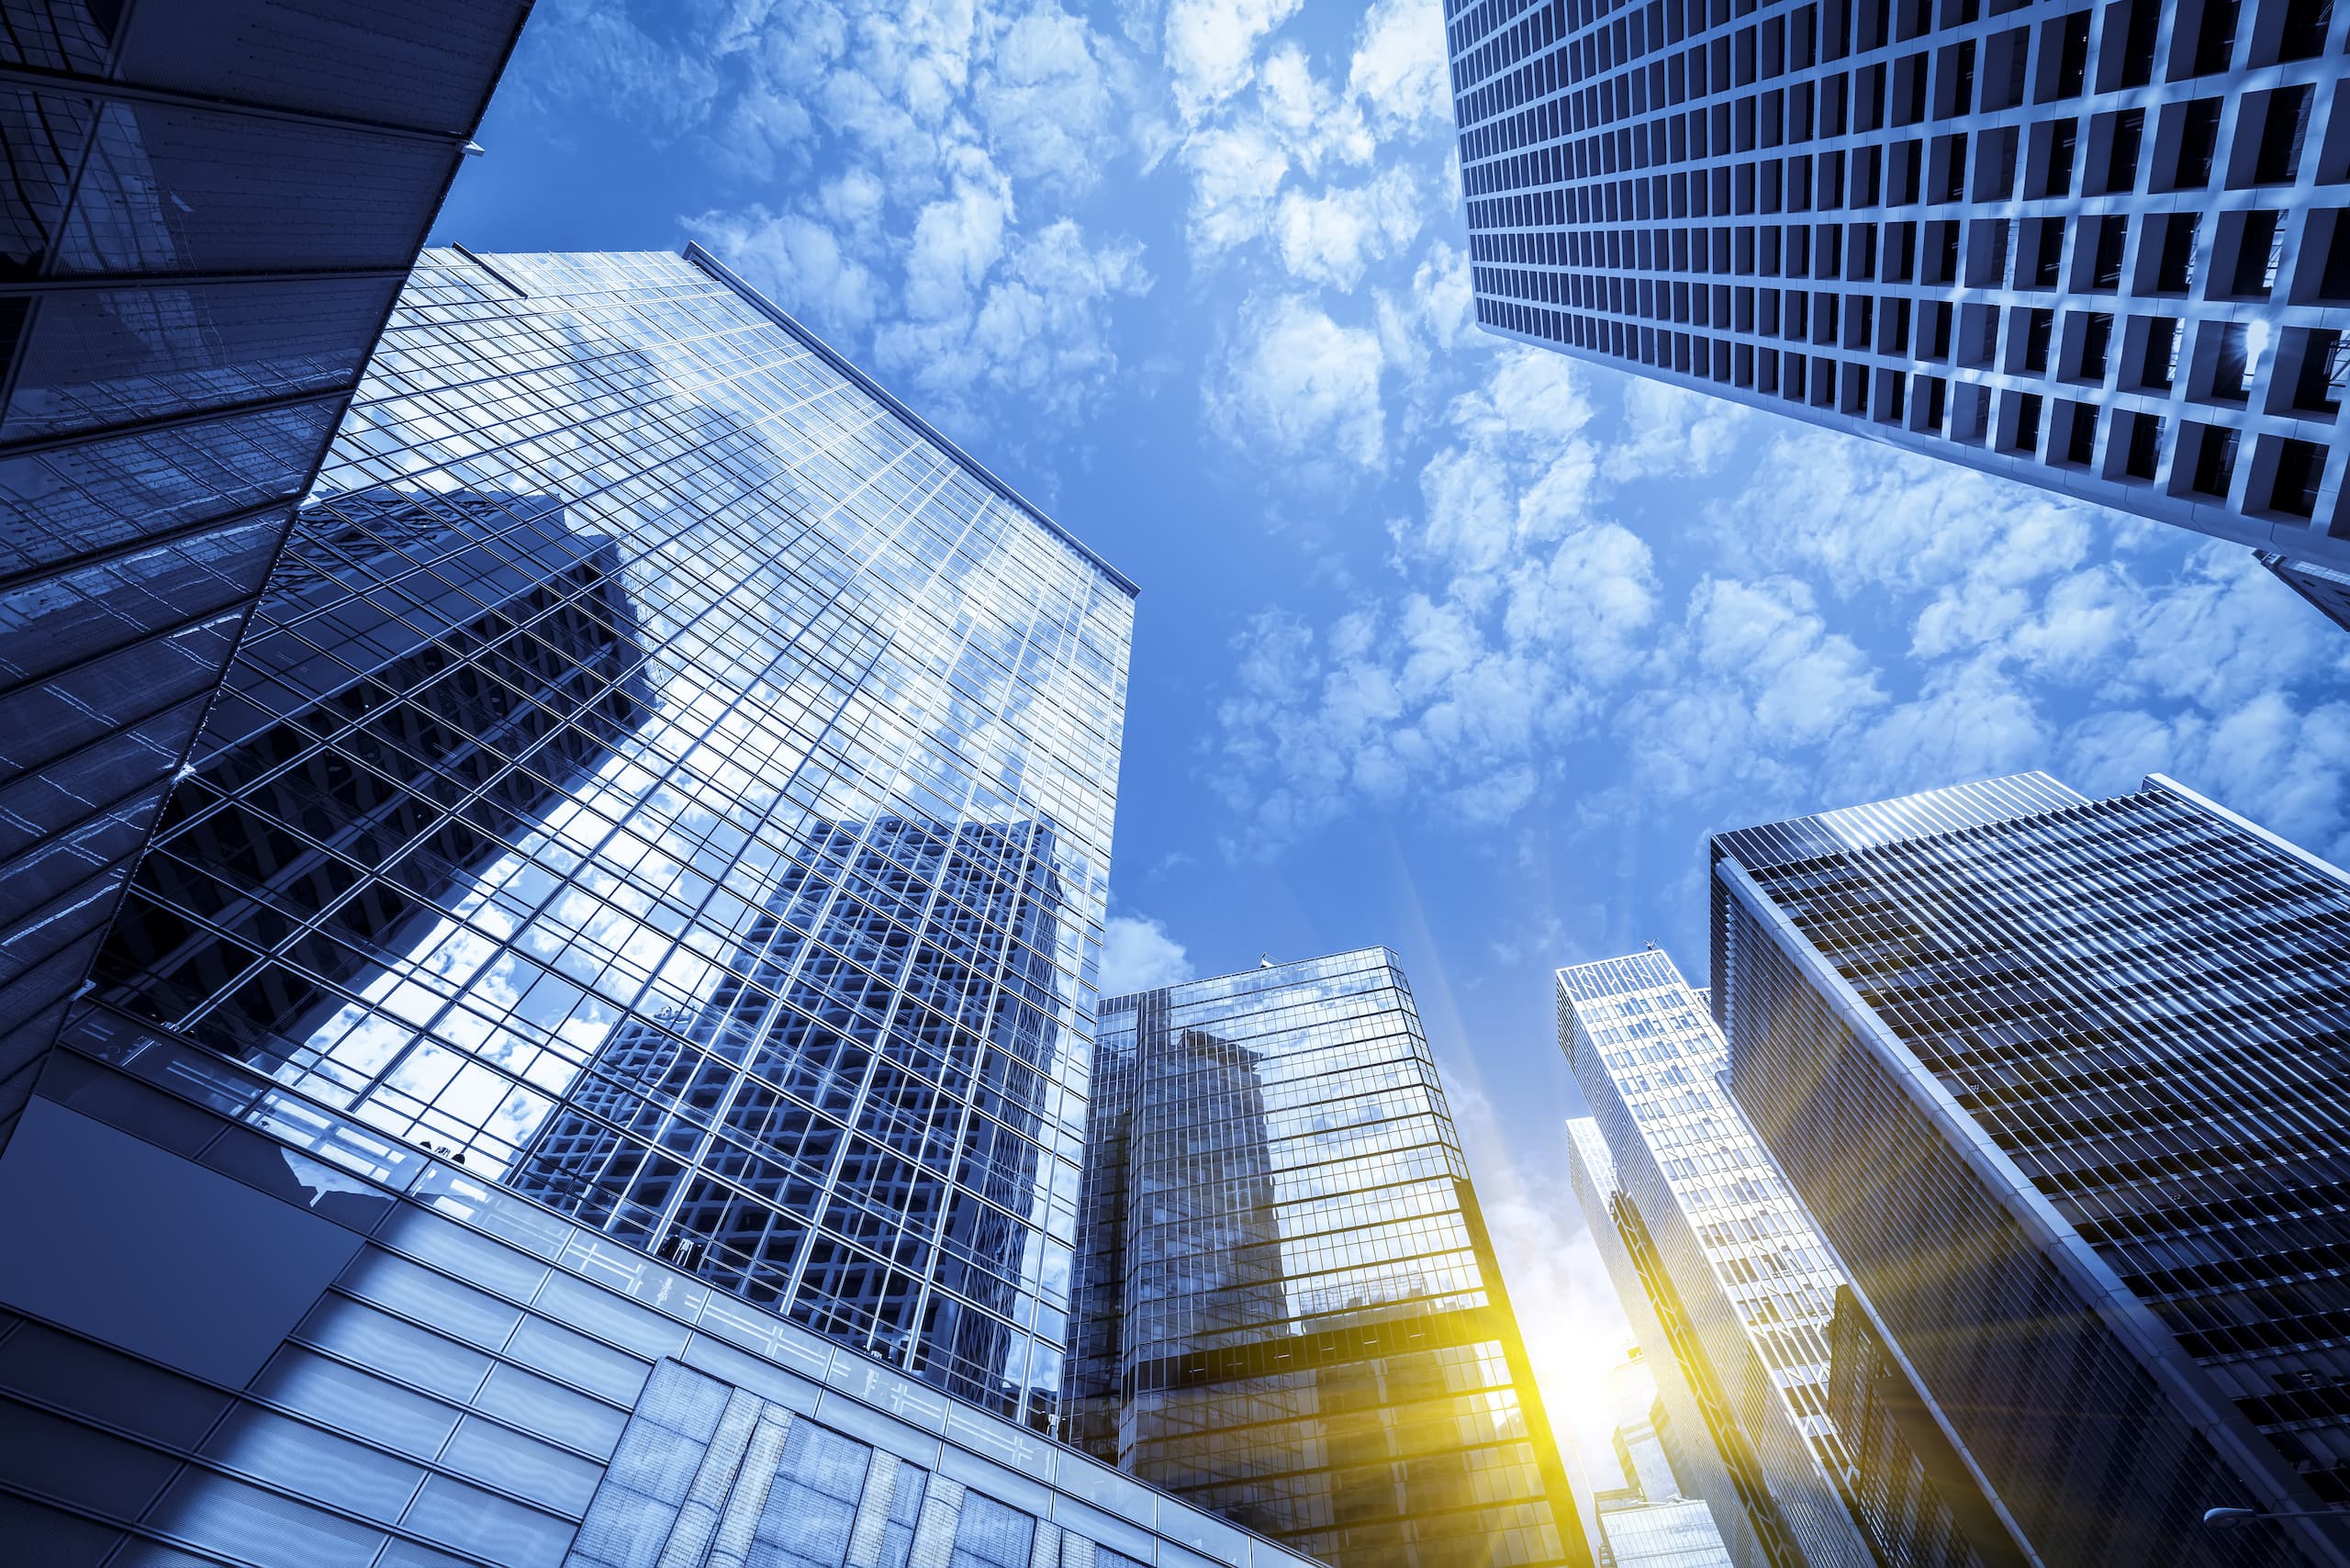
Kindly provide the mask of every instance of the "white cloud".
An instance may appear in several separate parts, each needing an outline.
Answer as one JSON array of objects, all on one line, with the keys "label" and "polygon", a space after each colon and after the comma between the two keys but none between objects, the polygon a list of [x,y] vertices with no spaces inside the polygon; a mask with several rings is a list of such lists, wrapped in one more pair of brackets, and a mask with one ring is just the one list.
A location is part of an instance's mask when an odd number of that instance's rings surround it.
[{"label": "white cloud", "polygon": [[1639,481],[1676,475],[1704,475],[1715,471],[1732,449],[1751,414],[1740,405],[1644,377],[1621,375],[1625,428],[1607,452],[1607,476],[1617,481]]},{"label": "white cloud", "polygon": [[1291,274],[1303,281],[1350,290],[1359,283],[1368,263],[1381,260],[1408,245],[1419,230],[1421,205],[1418,191],[1407,168],[1393,165],[1362,186],[1329,189],[1311,197],[1292,189],[1281,196],[1275,219],[1281,261]]},{"label": "white cloud", "polygon": [[1782,577],[1758,583],[1707,577],[1691,596],[1687,619],[1697,667],[1748,692],[1758,734],[1781,745],[1803,745],[1821,741],[1886,700],[1863,655],[1849,637],[1829,632],[1804,583]]},{"label": "white cloud", "polygon": [[1170,937],[1159,921],[1146,916],[1113,914],[1105,922],[1099,982],[1102,995],[1123,995],[1174,984],[1192,979],[1195,971],[1184,946]]},{"label": "white cloud", "polygon": [[1260,123],[1205,129],[1186,140],[1180,159],[1192,176],[1186,236],[1195,264],[1268,232],[1277,194],[1289,167],[1289,154]]},{"label": "white cloud", "polygon": [[1384,414],[1379,392],[1383,353],[1374,330],[1339,325],[1316,305],[1289,294],[1267,303],[1253,304],[1225,344],[1220,373],[1204,392],[1210,425],[1233,445],[1290,460],[1295,475],[1328,484],[1381,468],[1385,461]]},{"label": "white cloud", "polygon": [[1010,24],[996,41],[992,58],[978,75],[978,114],[1002,165],[1013,178],[1047,180],[1078,189],[1091,185],[1123,149],[1116,125],[1119,99],[1103,59],[1106,50],[1085,22],[1045,0]]},{"label": "white cloud", "polygon": [[2343,866],[2350,866],[2350,703],[2325,700],[2303,706],[2282,690],[2268,690],[2216,716],[2190,710],[2165,717],[2136,708],[2099,711],[2075,724],[2063,737],[2061,750],[2067,780],[2092,792],[2118,792],[2134,789],[2146,772],[2165,772],[2284,837]]},{"label": "white cloud", "polygon": [[1303,0],[1171,0],[1165,14],[1163,42],[1165,60],[1179,112],[1192,123],[1246,87],[1257,77],[1257,43],[1299,11]]},{"label": "white cloud", "polygon": [[1451,112],[1442,11],[1436,0],[1376,0],[1366,15],[1349,68],[1349,88],[1370,106],[1373,121],[1382,137],[1451,127]]},{"label": "white cloud", "polygon": [[[1056,0],[1024,0],[1003,10],[968,0],[747,0],[724,11],[676,13],[641,28],[619,5],[568,0],[578,24],[558,73],[573,102],[628,117],[657,136],[694,136],[706,162],[762,191],[783,182],[791,196],[712,210],[684,220],[687,230],[850,354],[923,392],[928,411],[951,426],[972,427],[1001,409],[1014,423],[1038,409],[1057,419],[1074,419],[1108,386],[1117,365],[1109,305],[1151,286],[1138,243],[1121,235],[1087,232],[1069,206],[1128,152],[1137,72],[1125,47]],[[1029,406],[1004,409],[1002,394],[1018,394]]]},{"label": "white cloud", "polygon": [[779,304],[827,337],[859,337],[879,312],[882,286],[872,271],[843,246],[840,230],[798,212],[777,213],[755,207],[736,212],[708,214],[687,224],[689,232],[767,292]]}]

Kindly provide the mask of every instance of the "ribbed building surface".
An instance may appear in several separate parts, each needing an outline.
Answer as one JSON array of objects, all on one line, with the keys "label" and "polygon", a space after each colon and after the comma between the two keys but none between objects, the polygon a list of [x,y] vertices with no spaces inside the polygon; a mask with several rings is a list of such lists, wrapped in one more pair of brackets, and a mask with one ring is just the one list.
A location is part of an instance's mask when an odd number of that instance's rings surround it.
[{"label": "ribbed building surface", "polygon": [[1693,1490],[1711,1506],[1721,1540],[1741,1568],[1868,1568],[1874,1560],[1843,1500],[1848,1457],[1826,1411],[1830,1357],[1827,1333],[1840,1277],[1818,1238],[1717,1079],[1726,1060],[1720,1036],[1669,958],[1652,950],[1557,971],[1560,1044],[1594,1114],[1570,1124],[1578,1158],[1575,1193],[1651,1365],[1683,1450],[1693,1452]]},{"label": "ribbed building surface", "polygon": [[1449,0],[1445,6],[1479,320],[1500,333],[2311,562],[2350,568],[2350,525],[2334,433],[2350,360],[2350,111],[2340,93],[2347,13],[2322,0]]},{"label": "ribbed building surface", "polygon": [[2343,1524],[2305,1522],[2218,1534],[2195,1523],[2210,1506],[2311,1507],[2344,1498],[2350,1472],[2350,1301],[2341,1272],[2344,1203],[2350,1191],[2350,885],[2339,871],[2157,775],[2132,793],[2093,801],[2041,775],[2026,775],[1723,834],[1714,840],[1715,1012],[1729,1040],[1731,1088],[1846,1267],[1874,1330],[1906,1361],[1920,1396],[2042,1561],[2116,1565],[2350,1561]]},{"label": "ribbed building surface", "polygon": [[1592,1562],[1409,989],[1392,952],[1378,947],[1110,999],[1103,1003],[1077,1293],[1083,1308],[1069,1400],[1079,1441],[1122,1469],[1338,1568],[1496,1568]]},{"label": "ribbed building surface", "polygon": [[0,1141],[4,1143],[200,723],[308,488],[529,8],[520,0],[173,1],[29,0],[0,17],[0,133],[8,168],[0,200]]}]

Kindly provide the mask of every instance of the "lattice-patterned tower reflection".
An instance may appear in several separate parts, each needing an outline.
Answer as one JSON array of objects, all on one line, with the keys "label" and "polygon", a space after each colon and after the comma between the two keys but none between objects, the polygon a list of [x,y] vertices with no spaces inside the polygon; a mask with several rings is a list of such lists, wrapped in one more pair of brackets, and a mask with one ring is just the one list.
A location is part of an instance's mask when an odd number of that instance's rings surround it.
[{"label": "lattice-patterned tower reflection", "polygon": [[1588,1562],[1587,1551],[1417,1017],[1392,953],[1373,949],[1172,987],[1105,1002],[1076,1288],[1084,1318],[1069,1385],[1075,1439],[1143,1478],[1340,1567]]}]

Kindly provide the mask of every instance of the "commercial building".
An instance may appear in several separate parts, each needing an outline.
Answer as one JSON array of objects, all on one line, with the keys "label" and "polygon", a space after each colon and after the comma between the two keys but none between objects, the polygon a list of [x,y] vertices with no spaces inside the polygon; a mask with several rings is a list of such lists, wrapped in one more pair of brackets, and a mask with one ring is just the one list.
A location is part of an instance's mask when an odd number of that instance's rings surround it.
[{"label": "commercial building", "polygon": [[1833,1294],[1841,1279],[1822,1243],[1718,1082],[1724,1047],[1700,1002],[1666,955],[1654,949],[1557,971],[1559,1039],[1593,1115],[1572,1122],[1576,1194],[1657,1384],[1689,1473],[1679,1478],[1709,1505],[1721,1540],[1741,1568],[1863,1568],[1874,1562],[1844,1500],[1849,1461],[1826,1409]]},{"label": "commercial building", "polygon": [[1583,1563],[1592,1561],[1408,986],[1392,952],[1374,947],[1111,999],[1103,1003],[1079,1258],[1080,1346],[1069,1364],[1069,1407],[1078,1441],[1123,1470],[1338,1568]]},{"label": "commercial building", "polygon": [[1619,1506],[1602,1506],[1598,1517],[1614,1568],[1728,1568],[1731,1562],[1703,1501],[1683,1499],[1660,1502],[1628,1502]]},{"label": "commercial building", "polygon": [[1625,1478],[1649,1502],[1663,1502],[1681,1496],[1684,1491],[1659,1428],[1670,1425],[1670,1417],[1662,1407],[1655,1379],[1637,1344],[1625,1361],[1609,1369],[1606,1382],[1610,1408],[1617,1420],[1611,1431],[1611,1447]]},{"label": "commercial building", "polygon": [[2129,793],[2096,801],[2033,773],[1728,833],[1713,840],[1714,1012],[1729,1040],[1730,1089],[1850,1273],[1854,1345],[1905,1375],[1874,1395],[1894,1419],[1929,1418],[2039,1561],[2113,1564],[2342,1562],[2350,1559],[2350,1518],[2299,1518],[2216,1534],[2197,1524],[2215,1506],[2301,1512],[2350,1500],[2350,1305],[2340,1272],[2341,1206],[2350,1174],[2344,1000],[2350,989],[2350,883],[2339,870],[2160,775]]},{"label": "commercial building", "polygon": [[1628,1484],[1618,1491],[1600,1490],[1595,1498],[1596,1518],[1605,1544],[1605,1559],[1616,1568],[1731,1568],[1731,1560],[1704,1501],[1684,1496],[1662,1435],[1671,1422],[1642,1350],[1635,1345],[1627,1360],[1610,1368],[1606,1379],[1612,1413],[1617,1417],[1610,1443]]},{"label": "commercial building", "polygon": [[219,1562],[252,1568],[766,1562],[1077,1568],[1128,1559],[1166,1568],[1297,1568],[1289,1552],[1051,1442],[1060,1389],[1133,585],[704,255],[498,256],[432,251],[410,280],[96,969],[0,1166],[0,1537],[45,1565]]},{"label": "commercial building", "polygon": [[2350,511],[2335,432],[2350,364],[2350,101],[2340,93],[2348,13],[2321,0],[1932,3],[1929,0],[1456,1],[1445,7],[1478,318],[1490,330],[1669,383],[1949,460],[2336,571],[2350,569]]},{"label": "commercial building", "polygon": [[418,0],[395,7],[335,0],[289,6],[252,0],[184,0],[167,6],[39,0],[9,7],[0,31],[0,129],[10,169],[0,240],[0,1143],[4,1143],[202,722],[238,638],[473,132],[528,7],[519,0]]}]

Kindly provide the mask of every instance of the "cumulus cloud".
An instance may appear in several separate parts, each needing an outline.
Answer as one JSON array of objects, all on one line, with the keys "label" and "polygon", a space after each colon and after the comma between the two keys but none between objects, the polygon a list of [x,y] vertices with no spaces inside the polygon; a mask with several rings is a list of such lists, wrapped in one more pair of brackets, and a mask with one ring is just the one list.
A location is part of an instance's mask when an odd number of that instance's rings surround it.
[{"label": "cumulus cloud", "polygon": [[1164,57],[1179,112],[1188,120],[1195,120],[1249,84],[1257,77],[1257,43],[1296,13],[1303,0],[1171,0],[1164,17]]},{"label": "cumulus cloud", "polygon": [[1186,235],[1195,262],[1213,259],[1218,252],[1236,248],[1269,231],[1277,196],[1289,166],[1289,153],[1261,123],[1206,129],[1186,141],[1179,157],[1192,177]]},{"label": "cumulus cloud", "polygon": [[1617,481],[1637,481],[1673,475],[1699,475],[1714,473],[1735,445],[1740,432],[1752,415],[1743,406],[1650,379],[1622,375],[1623,429],[1607,454],[1607,476]]},{"label": "cumulus cloud", "polygon": [[1123,995],[1179,983],[1193,978],[1195,971],[1183,945],[1172,939],[1159,921],[1142,915],[1112,914],[1105,923],[1099,985],[1104,996]]},{"label": "cumulus cloud", "polygon": [[1527,350],[1504,355],[1490,386],[1458,397],[1445,413],[1450,437],[1422,467],[1420,515],[1394,524],[1395,566],[1407,587],[1393,602],[1363,601],[1320,632],[1292,615],[1270,612],[1251,622],[1236,644],[1238,675],[1220,711],[1219,790],[1248,820],[1238,844],[1267,849],[1326,823],[1358,801],[1382,806],[1410,800],[1457,824],[1498,824],[1528,806],[1551,777],[1575,767],[1572,740],[1584,730],[1604,689],[1640,666],[1660,602],[1648,545],[1589,509],[1595,462],[1582,433],[1593,414],[1567,362]]},{"label": "cumulus cloud", "polygon": [[1112,305],[1151,286],[1139,243],[1121,234],[1091,232],[1071,207],[1130,151],[1137,66],[1123,44],[1056,0],[1028,0],[1001,8],[957,0],[758,0],[721,12],[677,12],[640,24],[609,0],[565,0],[576,28],[532,29],[533,38],[570,32],[544,79],[663,140],[692,140],[704,162],[769,196],[683,218],[686,230],[845,351],[922,391],[935,416],[954,427],[980,424],[1011,393],[1054,419],[1075,419],[1107,387],[1117,367]]},{"label": "cumulus cloud", "polygon": [[1434,0],[1377,0],[1367,13],[1350,62],[1349,86],[1367,106],[1379,134],[1390,136],[1433,129],[1449,130],[1451,113],[1441,6]]},{"label": "cumulus cloud", "polygon": [[1407,167],[1393,165],[1364,185],[1327,189],[1312,196],[1292,189],[1282,195],[1274,218],[1281,261],[1292,277],[1349,290],[1360,280],[1367,264],[1388,257],[1409,244],[1420,229],[1422,206],[1417,186]]},{"label": "cumulus cloud", "polygon": [[1205,409],[1211,426],[1230,444],[1288,461],[1297,475],[1329,484],[1380,469],[1386,460],[1384,413],[1379,391],[1384,355],[1375,330],[1339,324],[1316,304],[1297,295],[1254,302],[1225,346],[1220,370],[1205,389]]}]

